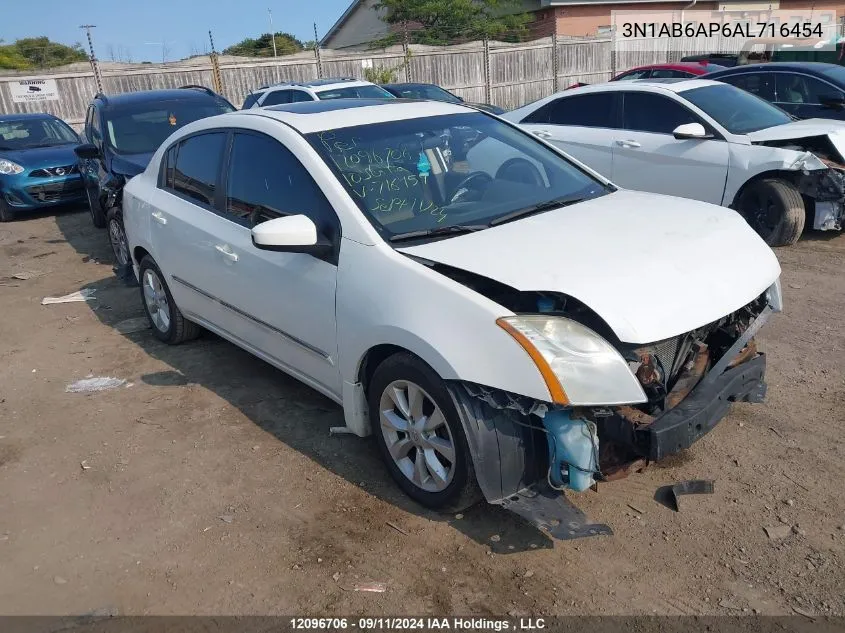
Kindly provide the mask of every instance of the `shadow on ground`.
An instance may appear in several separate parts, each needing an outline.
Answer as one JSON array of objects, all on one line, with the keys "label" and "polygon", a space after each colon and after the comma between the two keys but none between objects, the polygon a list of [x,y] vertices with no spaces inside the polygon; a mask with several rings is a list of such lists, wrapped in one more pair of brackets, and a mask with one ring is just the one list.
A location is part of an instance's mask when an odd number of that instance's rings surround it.
[{"label": "shadow on ground", "polygon": [[[379,455],[374,441],[349,435],[330,436],[329,427],[344,425],[342,411],[337,404],[293,378],[213,334],[205,332],[199,340],[179,346],[170,346],[159,342],[148,329],[122,335],[152,357],[167,364],[172,370],[143,375],[139,379],[147,385],[180,387],[194,383],[213,392],[238,409],[255,424],[288,446],[316,461],[323,467],[382,500],[413,514],[435,521],[445,521],[477,542],[488,545],[496,553],[515,553],[533,549],[550,549],[554,544],[549,537],[515,515],[498,507],[482,503],[468,509],[460,520],[425,509],[406,497],[393,482]],[[95,314],[103,324],[113,328],[123,321],[143,315],[139,287],[130,287],[113,275],[83,287],[95,290],[97,299],[90,304]],[[69,244],[81,255],[104,262],[111,261],[111,251],[105,231],[93,227],[88,216],[79,213],[56,215],[56,223]],[[308,425],[298,418],[303,416],[310,418]],[[499,535],[499,541],[489,540],[493,534]]]}]

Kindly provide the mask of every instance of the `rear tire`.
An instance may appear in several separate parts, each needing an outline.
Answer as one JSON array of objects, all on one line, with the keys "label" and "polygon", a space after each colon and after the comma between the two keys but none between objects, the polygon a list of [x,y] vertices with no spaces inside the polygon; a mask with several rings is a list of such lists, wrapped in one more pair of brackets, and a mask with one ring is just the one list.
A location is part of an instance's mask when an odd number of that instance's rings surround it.
[{"label": "rear tire", "polygon": [[153,259],[147,255],[142,258],[139,268],[140,287],[142,304],[155,336],[164,343],[175,345],[197,338],[201,332],[200,326],[186,319],[178,308],[159,268]]},{"label": "rear tire", "polygon": [[737,209],[755,231],[771,246],[784,246],[794,244],[799,238],[804,229],[806,214],[803,198],[795,185],[785,180],[775,179],[762,179],[748,185],[738,199]]},{"label": "rear tire", "polygon": [[482,496],[476,480],[474,468],[460,417],[445,383],[430,367],[409,353],[399,353],[388,358],[376,368],[368,389],[368,399],[370,420],[380,452],[392,477],[405,493],[423,506],[445,512],[454,512],[466,509],[480,500]]}]

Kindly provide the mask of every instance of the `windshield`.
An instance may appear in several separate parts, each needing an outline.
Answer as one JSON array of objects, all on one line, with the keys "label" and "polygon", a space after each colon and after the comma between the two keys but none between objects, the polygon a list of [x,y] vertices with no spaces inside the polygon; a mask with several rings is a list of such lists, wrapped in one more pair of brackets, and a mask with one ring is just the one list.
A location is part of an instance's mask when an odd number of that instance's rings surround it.
[{"label": "windshield", "polygon": [[50,118],[32,118],[34,119],[0,120],[0,150],[18,150],[80,143],[76,133],[66,124],[62,121]]},{"label": "windshield", "polygon": [[727,84],[715,86],[706,86],[681,92],[680,96],[701,109],[732,134],[745,134],[791,122],[792,118],[787,113],[764,100],[748,92]]},{"label": "windshield", "polygon": [[233,111],[232,105],[220,99],[210,98],[208,99],[154,100],[137,106],[117,107],[106,111],[106,137],[110,145],[119,153],[128,154],[150,153],[155,151],[168,136],[186,124],[203,118]]},{"label": "windshield", "polygon": [[320,100],[351,98],[395,99],[394,95],[380,87],[375,85],[365,85],[361,86],[347,87],[327,90],[318,92],[317,95]]},{"label": "windshield", "polygon": [[370,222],[388,239],[408,233],[446,232],[450,229],[469,226],[476,230],[527,214],[602,195],[611,189],[529,135],[485,114],[474,112],[387,122],[311,133],[306,138],[332,169]]}]

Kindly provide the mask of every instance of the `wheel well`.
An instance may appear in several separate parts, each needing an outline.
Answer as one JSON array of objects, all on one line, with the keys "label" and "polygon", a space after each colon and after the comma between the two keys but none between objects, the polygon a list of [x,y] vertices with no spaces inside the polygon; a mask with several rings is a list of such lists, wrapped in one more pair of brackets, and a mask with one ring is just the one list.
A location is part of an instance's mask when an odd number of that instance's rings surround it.
[{"label": "wheel well", "polygon": [[787,181],[797,185],[797,179],[800,175],[800,172],[781,170],[770,170],[772,171],[763,172],[752,177],[741,186],[737,192],[730,206],[732,209],[736,210],[740,198],[746,189],[753,184],[762,180],[773,178]]},{"label": "wheel well", "polygon": [[358,372],[357,381],[363,385],[365,395],[370,382],[378,366],[388,358],[398,353],[407,353],[419,357],[411,351],[399,346],[388,344],[380,344],[368,350],[360,364]]},{"label": "wheel well", "polygon": [[136,263],[140,264],[140,262],[144,256],[149,255],[148,251],[143,248],[144,247],[136,246],[133,252],[133,257]]}]

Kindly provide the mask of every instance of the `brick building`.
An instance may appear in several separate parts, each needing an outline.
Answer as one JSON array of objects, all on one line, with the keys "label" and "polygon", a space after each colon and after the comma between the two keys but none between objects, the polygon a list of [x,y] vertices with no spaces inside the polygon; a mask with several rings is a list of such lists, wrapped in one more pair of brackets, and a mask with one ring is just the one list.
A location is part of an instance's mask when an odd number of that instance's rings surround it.
[{"label": "brick building", "polygon": [[[522,0],[523,10],[534,14],[534,19],[528,27],[532,36],[541,37],[554,34],[572,36],[598,35],[611,32],[611,11],[667,11],[698,10],[733,11],[762,14],[769,10],[792,10],[804,12],[815,11],[835,11],[837,21],[842,21],[845,16],[845,0],[701,0],[694,3],[690,0],[630,0],[626,2],[617,2],[605,0]],[[391,32],[390,27],[382,21],[381,14],[375,7],[377,0],[353,0],[350,6],[321,40],[322,47],[338,49],[362,46]]]}]

